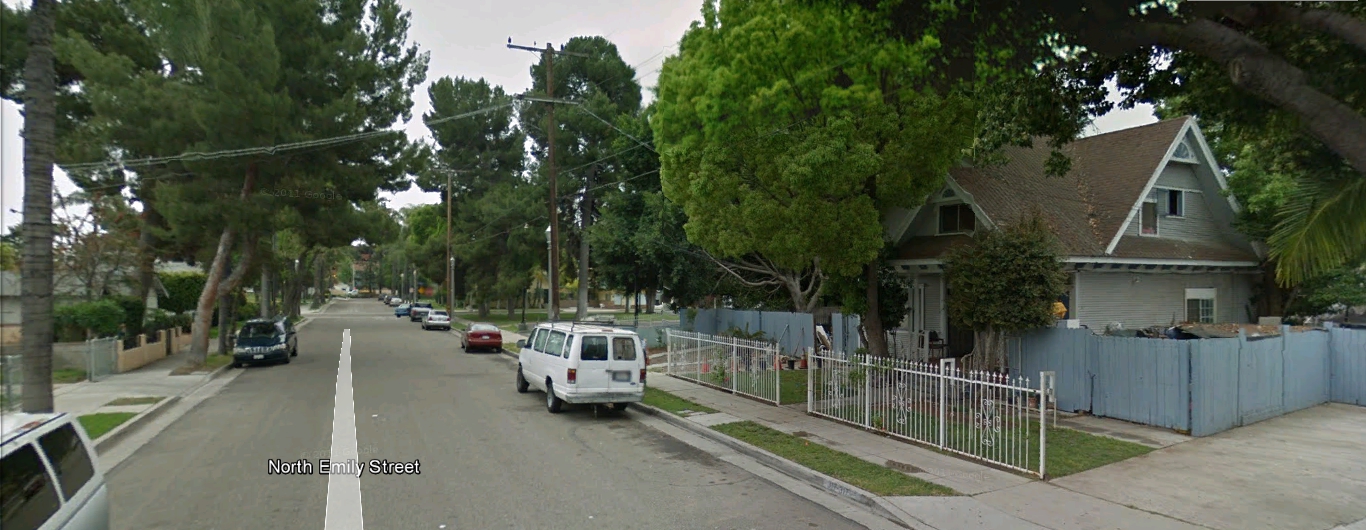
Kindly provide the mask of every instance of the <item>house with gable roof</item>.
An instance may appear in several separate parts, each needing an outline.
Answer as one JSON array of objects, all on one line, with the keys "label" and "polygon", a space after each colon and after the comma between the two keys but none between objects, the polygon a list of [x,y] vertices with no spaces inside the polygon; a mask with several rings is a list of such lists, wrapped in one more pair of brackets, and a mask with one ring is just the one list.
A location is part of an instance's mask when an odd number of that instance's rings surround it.
[{"label": "house with gable roof", "polygon": [[1094,331],[1117,325],[1128,330],[1184,322],[1220,323],[1257,321],[1251,301],[1264,253],[1259,246],[1231,226],[1240,206],[1227,192],[1227,183],[1193,117],[1184,117],[1080,139],[1063,148],[1072,161],[1070,173],[1060,177],[1045,176],[1045,164],[1050,149],[1041,141],[1033,148],[1006,148],[1007,163],[996,167],[954,167],[944,186],[917,208],[892,212],[886,226],[889,237],[899,246],[893,266],[912,280],[911,310],[900,329],[924,333],[958,356],[972,351],[972,332],[949,320],[945,303],[952,295],[945,283],[942,258],[951,248],[969,243],[974,230],[1007,225],[1037,210],[1053,226],[1061,245],[1071,285],[1063,300],[1069,318]]}]

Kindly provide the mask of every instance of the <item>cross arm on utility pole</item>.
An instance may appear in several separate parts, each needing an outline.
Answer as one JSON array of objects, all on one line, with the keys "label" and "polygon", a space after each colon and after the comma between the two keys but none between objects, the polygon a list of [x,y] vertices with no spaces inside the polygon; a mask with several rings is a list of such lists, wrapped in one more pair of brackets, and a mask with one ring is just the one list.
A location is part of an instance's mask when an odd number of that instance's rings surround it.
[{"label": "cross arm on utility pole", "polygon": [[507,46],[510,49],[515,49],[538,53],[543,53],[548,52],[560,55],[579,57],[586,58],[591,58],[591,55],[577,52],[566,51],[562,48],[558,50],[554,49],[550,43],[547,43],[546,48],[539,48],[513,44],[510,37]]},{"label": "cross arm on utility pole", "polygon": [[518,100],[556,104],[580,105],[580,102],[561,99],[535,96],[524,94],[519,94],[513,97]]}]

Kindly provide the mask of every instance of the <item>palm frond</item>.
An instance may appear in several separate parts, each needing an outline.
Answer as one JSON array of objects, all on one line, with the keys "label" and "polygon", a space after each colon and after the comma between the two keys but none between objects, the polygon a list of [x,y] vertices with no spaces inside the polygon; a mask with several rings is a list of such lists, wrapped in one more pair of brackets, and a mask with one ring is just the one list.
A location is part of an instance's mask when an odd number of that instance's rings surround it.
[{"label": "palm frond", "polygon": [[1292,192],[1281,211],[1281,219],[1268,241],[1271,257],[1277,261],[1277,280],[1284,286],[1292,286],[1336,268],[1366,253],[1366,179],[1358,177],[1344,181],[1335,179],[1329,180],[1302,179]]}]

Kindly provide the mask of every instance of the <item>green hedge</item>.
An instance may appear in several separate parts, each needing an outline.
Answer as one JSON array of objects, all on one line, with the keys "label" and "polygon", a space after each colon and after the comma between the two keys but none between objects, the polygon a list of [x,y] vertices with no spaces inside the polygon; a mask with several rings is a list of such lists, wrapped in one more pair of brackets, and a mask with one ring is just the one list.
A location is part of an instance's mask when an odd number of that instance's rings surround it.
[{"label": "green hedge", "polygon": [[177,273],[159,273],[159,278],[168,292],[168,296],[159,301],[159,307],[174,313],[179,313],[195,310],[199,299],[203,291],[207,278],[206,274],[195,272],[179,272]]},{"label": "green hedge", "polygon": [[127,327],[126,334],[129,336],[134,336],[142,333],[146,329],[160,329],[158,328],[144,328],[144,319],[146,312],[146,306],[144,301],[132,296],[117,296],[107,298],[120,306],[124,314],[123,324]]},{"label": "green hedge", "polygon": [[245,321],[260,317],[260,306],[255,302],[247,302],[238,306],[236,313],[237,321]]},{"label": "green hedge", "polygon": [[125,309],[114,300],[101,300],[90,302],[83,302],[59,307],[54,310],[55,331],[59,342],[63,342],[84,340],[87,329],[98,336],[111,336],[118,333],[120,325],[125,323],[127,316]]}]

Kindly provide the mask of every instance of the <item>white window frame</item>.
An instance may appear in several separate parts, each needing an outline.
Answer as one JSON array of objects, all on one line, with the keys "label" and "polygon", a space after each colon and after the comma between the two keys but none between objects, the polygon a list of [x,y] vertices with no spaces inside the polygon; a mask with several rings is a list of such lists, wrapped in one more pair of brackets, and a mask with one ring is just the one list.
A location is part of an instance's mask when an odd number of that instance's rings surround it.
[{"label": "white window frame", "polygon": [[1210,315],[1212,324],[1218,322],[1217,288],[1186,288],[1183,303],[1185,309],[1187,322],[1200,322],[1199,315],[1195,315],[1196,318],[1191,318],[1189,307],[1189,300],[1209,300],[1211,307]]},{"label": "white window frame", "polygon": [[[1181,218],[1185,218],[1186,206],[1186,190],[1170,188],[1160,188],[1166,195],[1166,200],[1159,204],[1162,208],[1160,217]],[[1177,213],[1171,213],[1170,209],[1171,203],[1171,198],[1174,193],[1179,199],[1178,209]]]},{"label": "white window frame", "polygon": [[[1195,151],[1187,140],[1183,140],[1173,152],[1172,160],[1186,163],[1197,164],[1198,162],[1195,157]],[[1182,156],[1182,150],[1184,149],[1186,156]]]},{"label": "white window frame", "polygon": [[[969,203],[952,203],[950,204],[942,204],[937,206],[935,211],[936,219],[936,235],[947,235],[970,234],[975,233],[975,227],[977,223],[976,212]],[[961,222],[960,229],[956,231],[945,231],[942,222],[943,218],[942,214],[942,210],[949,207],[962,207],[967,209],[972,216],[974,226],[973,230],[961,230]]]},{"label": "white window frame", "polygon": [[[1139,220],[1138,231],[1140,236],[1145,237],[1160,237],[1160,232],[1161,204],[1156,200],[1155,193],[1152,193],[1144,200],[1137,213]],[[1154,231],[1151,235],[1143,232],[1143,211],[1146,204],[1154,204]]]}]

